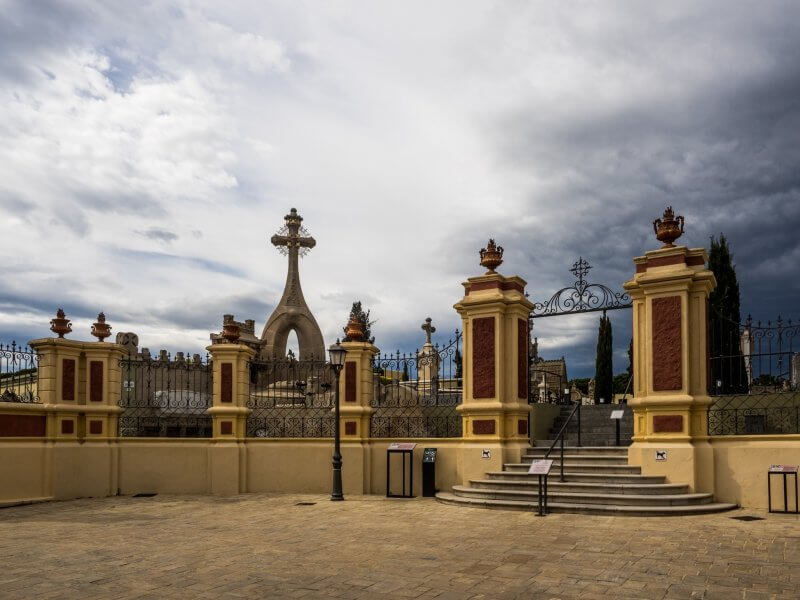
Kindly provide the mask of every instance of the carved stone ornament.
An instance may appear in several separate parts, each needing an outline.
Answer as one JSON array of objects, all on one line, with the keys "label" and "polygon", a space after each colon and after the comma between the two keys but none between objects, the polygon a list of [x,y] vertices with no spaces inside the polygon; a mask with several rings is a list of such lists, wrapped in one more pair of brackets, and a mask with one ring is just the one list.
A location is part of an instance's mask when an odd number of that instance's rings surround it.
[{"label": "carved stone ornament", "polygon": [[359,319],[352,315],[345,329],[346,337],[349,341],[364,341],[364,328]]},{"label": "carved stone ornament", "polygon": [[98,320],[92,325],[91,330],[91,334],[98,339],[99,342],[102,342],[103,340],[111,335],[111,328],[106,322],[106,318],[103,312],[98,313]]},{"label": "carved stone ornament", "polygon": [[231,320],[223,324],[223,329],[221,335],[228,343],[235,343],[239,339],[241,334],[239,326],[235,323]]},{"label": "carved stone ornament", "polygon": [[664,244],[662,248],[669,248],[674,247],[674,241],[678,239],[684,232],[684,216],[675,216],[672,207],[668,206],[664,212],[662,218],[655,219],[653,223],[654,231],[658,240]]},{"label": "carved stone ornament", "polygon": [[64,335],[72,331],[71,322],[70,320],[66,318],[63,309],[58,308],[56,317],[50,321],[50,330],[58,335],[59,338],[64,338]]},{"label": "carved stone ornament", "polygon": [[481,265],[488,269],[487,273],[494,273],[496,268],[503,262],[503,256],[504,250],[502,246],[497,246],[494,240],[490,238],[486,247],[481,249],[479,252]]}]

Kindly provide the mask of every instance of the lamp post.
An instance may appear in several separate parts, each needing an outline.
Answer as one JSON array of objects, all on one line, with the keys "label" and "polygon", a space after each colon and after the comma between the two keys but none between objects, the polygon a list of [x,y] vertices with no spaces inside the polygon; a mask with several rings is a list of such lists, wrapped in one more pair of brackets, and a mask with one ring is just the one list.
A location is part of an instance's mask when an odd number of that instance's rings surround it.
[{"label": "lamp post", "polygon": [[339,385],[340,373],[344,365],[346,354],[346,349],[340,345],[338,338],[336,344],[329,346],[330,365],[334,372],[335,376],[335,422],[334,451],[332,460],[333,476],[331,499],[333,501],[339,501],[344,500],[342,489],[342,479],[341,475],[342,459],[340,448],[340,387]]}]

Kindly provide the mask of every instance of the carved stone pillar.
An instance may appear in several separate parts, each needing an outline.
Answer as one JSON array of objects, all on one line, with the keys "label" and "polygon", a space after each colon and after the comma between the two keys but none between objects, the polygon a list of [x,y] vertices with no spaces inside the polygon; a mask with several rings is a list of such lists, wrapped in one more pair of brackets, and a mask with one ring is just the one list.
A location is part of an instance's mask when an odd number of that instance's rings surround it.
[{"label": "carved stone pillar", "polygon": [[707,423],[707,409],[711,402],[708,392],[708,369],[707,324],[708,296],[716,285],[714,274],[705,267],[707,256],[704,249],[669,244],[634,259],[636,274],[624,286],[633,300],[633,335],[634,397],[628,401],[634,412],[634,437],[629,452],[629,464],[640,465],[644,475],[666,475],[671,483],[686,483],[696,492],[714,492],[713,454],[708,440]]}]

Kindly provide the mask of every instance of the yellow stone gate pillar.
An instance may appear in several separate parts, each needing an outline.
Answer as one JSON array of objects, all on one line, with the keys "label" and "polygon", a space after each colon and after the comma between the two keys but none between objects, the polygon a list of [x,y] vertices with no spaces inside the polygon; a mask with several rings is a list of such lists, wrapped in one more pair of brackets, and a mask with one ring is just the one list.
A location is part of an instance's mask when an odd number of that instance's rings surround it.
[{"label": "yellow stone gate pillar", "polygon": [[231,343],[219,343],[206,347],[212,358],[212,406],[208,410],[213,422],[213,438],[210,452],[211,494],[231,495],[247,492],[247,450],[244,443],[246,436],[246,420],[250,410],[247,406],[250,388],[249,363],[255,354],[254,350],[243,344]]},{"label": "yellow stone gate pillar", "polygon": [[370,421],[374,410],[372,403],[374,392],[372,361],[378,350],[373,344],[366,341],[350,341],[340,343],[347,351],[344,365],[340,377],[340,430],[343,460],[343,487],[346,494],[369,494],[371,485],[371,466],[369,441],[370,437]]},{"label": "yellow stone gate pillar", "polygon": [[683,217],[675,218],[669,208],[662,219],[656,220],[658,238],[665,242],[665,246],[634,259],[636,274],[624,286],[633,301],[633,335],[634,397],[628,401],[634,412],[634,437],[629,452],[629,464],[641,466],[644,475],[665,475],[670,483],[686,483],[695,492],[714,492],[713,452],[708,441],[707,410],[712,401],[708,394],[708,363],[707,330],[708,296],[716,285],[714,274],[706,268],[707,257],[705,249],[671,245],[683,230]]},{"label": "yellow stone gate pillar", "polygon": [[467,484],[470,478],[483,478],[485,471],[501,471],[503,463],[520,462],[523,451],[528,445],[528,316],[533,306],[525,296],[526,282],[518,276],[507,277],[495,272],[494,268],[502,262],[502,250],[491,239],[487,248],[481,251],[481,264],[490,269],[486,274],[470,278],[464,283],[465,295],[454,307],[462,317],[463,337],[463,402],[458,408],[462,418],[462,448],[459,454],[458,472],[463,484]]}]

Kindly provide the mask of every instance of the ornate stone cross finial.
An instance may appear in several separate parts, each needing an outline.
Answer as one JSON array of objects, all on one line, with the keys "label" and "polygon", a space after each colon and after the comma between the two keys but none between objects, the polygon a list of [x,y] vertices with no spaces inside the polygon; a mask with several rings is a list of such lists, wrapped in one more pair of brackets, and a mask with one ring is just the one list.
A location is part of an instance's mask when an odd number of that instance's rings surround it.
[{"label": "ornate stone cross finial", "polygon": [[306,255],[316,244],[315,240],[302,225],[303,218],[297,212],[296,208],[291,208],[290,213],[284,217],[286,223],[271,239],[271,243],[284,255],[295,253],[299,253],[300,257]]},{"label": "ornate stone cross finial", "polygon": [[425,319],[425,323],[421,327],[421,329],[426,332],[426,344],[432,344],[431,338],[432,334],[437,330],[432,324],[432,319],[429,317]]}]

